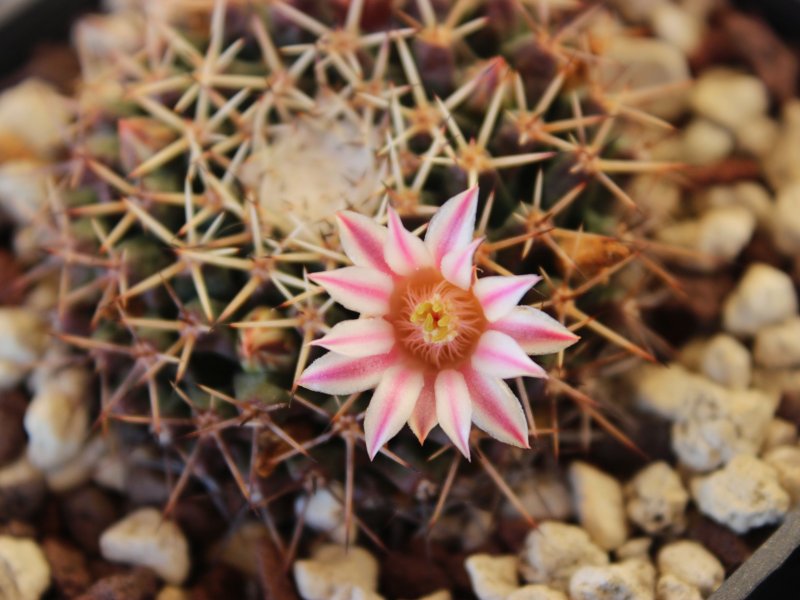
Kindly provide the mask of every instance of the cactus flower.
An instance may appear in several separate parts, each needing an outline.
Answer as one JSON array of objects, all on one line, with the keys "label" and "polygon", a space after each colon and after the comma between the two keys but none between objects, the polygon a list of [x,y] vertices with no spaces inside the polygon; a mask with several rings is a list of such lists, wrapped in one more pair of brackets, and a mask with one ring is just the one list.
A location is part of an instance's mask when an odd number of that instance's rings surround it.
[{"label": "cactus flower", "polygon": [[375,388],[363,422],[367,447],[371,459],[407,422],[421,443],[437,423],[465,456],[469,457],[469,435],[472,423],[499,440],[523,448],[529,447],[527,422],[521,404],[503,380],[522,376],[545,378],[547,373],[527,355],[558,352],[579,338],[547,314],[530,306],[517,306],[522,296],[541,279],[534,275],[476,277],[472,259],[482,239],[473,239],[479,189],[474,187],[448,200],[431,219],[424,240],[406,230],[395,212],[389,208],[387,228],[367,216],[347,211],[337,215],[342,246],[354,266],[308,275],[343,306],[361,315],[358,319],[337,323],[326,336],[312,342],[330,351],[307,367],[297,383],[308,389],[330,394],[349,394]]}]

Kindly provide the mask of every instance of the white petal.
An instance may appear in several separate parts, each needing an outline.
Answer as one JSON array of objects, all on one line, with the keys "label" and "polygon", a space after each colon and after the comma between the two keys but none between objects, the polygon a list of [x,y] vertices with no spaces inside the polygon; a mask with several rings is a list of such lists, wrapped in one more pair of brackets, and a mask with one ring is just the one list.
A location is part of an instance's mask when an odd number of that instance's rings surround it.
[{"label": "white petal", "polygon": [[528,426],[524,411],[519,400],[502,380],[479,372],[473,369],[463,369],[463,374],[472,398],[472,421],[481,429],[502,442],[529,449]]},{"label": "white petal", "polygon": [[321,346],[342,355],[353,357],[361,357],[388,353],[395,344],[394,329],[391,324],[382,318],[363,318],[340,322],[333,327],[330,332],[323,337],[312,342],[312,345]]},{"label": "white petal", "polygon": [[315,361],[304,370],[297,383],[300,386],[323,393],[339,395],[349,394],[366,390],[376,386],[387,369],[397,361],[396,353],[389,353],[381,355],[358,358],[349,357],[330,352]]},{"label": "white petal", "polygon": [[356,266],[369,267],[388,273],[389,269],[383,258],[383,249],[387,234],[386,228],[379,225],[371,217],[350,211],[341,211],[337,216],[340,240],[344,251]]},{"label": "white petal", "polygon": [[474,369],[502,379],[524,376],[547,378],[546,372],[529,357],[524,352],[513,338],[501,332],[489,330],[483,333],[472,356],[471,362]]},{"label": "white petal", "polygon": [[432,257],[425,244],[422,240],[405,229],[398,215],[393,209],[388,208],[388,235],[383,250],[383,257],[390,268],[399,275],[407,275],[419,269],[433,265]]},{"label": "white petal", "polygon": [[545,354],[558,352],[573,344],[580,338],[549,315],[542,311],[529,306],[517,306],[508,314],[491,325],[492,329],[503,332],[515,339],[526,354]]},{"label": "white petal", "polygon": [[435,384],[436,413],[439,424],[454,444],[466,458],[470,458],[469,437],[471,426],[472,404],[471,397],[463,376],[456,370],[445,370],[438,374]]},{"label": "white petal", "polygon": [[478,187],[474,186],[450,199],[441,206],[431,220],[428,227],[425,238],[425,243],[433,257],[435,264],[439,265],[445,255],[451,252],[462,248],[469,244],[473,237],[477,210]]},{"label": "white petal", "polygon": [[384,373],[379,385],[375,391],[365,414],[364,427],[365,436],[368,453],[372,460],[385,443],[395,436],[405,423],[409,420],[422,390],[424,382],[423,374],[419,371],[404,365],[396,365]]},{"label": "white petal", "polygon": [[423,443],[432,429],[436,426],[437,422],[436,413],[435,388],[435,375],[425,375],[425,383],[413,412],[409,420],[409,426],[421,443]]},{"label": "white petal", "polygon": [[477,249],[484,240],[480,237],[461,249],[455,250],[447,254],[442,258],[441,265],[441,271],[443,276],[451,283],[465,290],[469,289],[472,283],[474,270],[473,263],[473,258]]},{"label": "white petal", "polygon": [[517,276],[498,276],[484,277],[477,280],[473,289],[475,295],[484,309],[485,316],[490,322],[494,322],[508,314],[518,303],[528,290],[542,278],[535,275],[519,275]]},{"label": "white petal", "polygon": [[394,286],[392,278],[386,274],[371,268],[361,267],[345,267],[328,272],[320,272],[309,274],[309,279],[322,286],[336,302],[353,311],[367,315],[384,315],[389,309],[389,298]]}]

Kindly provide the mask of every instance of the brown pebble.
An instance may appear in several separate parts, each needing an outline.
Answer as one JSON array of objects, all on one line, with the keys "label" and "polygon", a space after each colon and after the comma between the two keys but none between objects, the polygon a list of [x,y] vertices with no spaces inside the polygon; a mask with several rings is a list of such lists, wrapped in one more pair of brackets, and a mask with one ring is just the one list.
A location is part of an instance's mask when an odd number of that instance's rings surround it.
[{"label": "brown pebble", "polygon": [[[109,576],[98,581],[82,595],[77,600],[153,600],[158,590],[158,580],[155,574],[148,569],[138,568],[126,573]],[[238,596],[227,596],[223,595],[218,598],[234,598]]]},{"label": "brown pebble", "polygon": [[758,179],[761,175],[761,168],[758,162],[752,159],[732,157],[707,165],[686,167],[683,172],[694,185],[699,188],[716,184],[727,184],[743,180]]},{"label": "brown pebble", "polygon": [[27,408],[27,400],[24,394],[17,390],[0,392],[0,468],[14,461],[24,452],[26,445],[26,435],[23,424],[24,415]]},{"label": "brown pebble", "polygon": [[99,554],[99,539],[104,530],[118,520],[120,513],[111,496],[96,486],[90,485],[79,489],[67,495],[64,499],[62,506],[64,521],[72,539],[86,552],[95,555]]},{"label": "brown pebble", "polygon": [[[718,273],[698,275],[686,273],[678,275],[677,279],[682,294],[676,300],[679,305],[688,309],[701,325],[716,322],[721,313],[723,302],[735,285],[735,279],[728,271],[722,271]],[[681,321],[663,319],[661,323],[667,323],[671,326],[682,324]]]},{"label": "brown pebble", "polygon": [[55,538],[46,538],[41,545],[50,567],[56,590],[66,598],[73,598],[84,592],[91,584],[92,579],[88,569],[85,557],[77,548],[66,542]]},{"label": "brown pebble", "polygon": [[40,509],[46,493],[45,479],[39,475],[19,484],[0,488],[0,520],[4,521],[14,519],[27,520],[36,515]]},{"label": "brown pebble", "polygon": [[224,535],[226,528],[226,523],[213,506],[211,499],[207,497],[193,497],[179,500],[175,506],[172,516],[193,545],[207,545],[219,539]]},{"label": "brown pebble", "polygon": [[192,600],[217,600],[221,598],[245,598],[245,581],[242,574],[231,568],[221,565],[216,565],[205,572],[198,583],[192,587],[191,594]]},{"label": "brown pebble", "polygon": [[800,393],[796,392],[788,392],[783,394],[777,412],[777,416],[790,421],[799,427],[800,427]]},{"label": "brown pebble", "polygon": [[[21,276],[22,270],[19,264],[13,254],[6,250],[0,250],[0,281],[4,282],[0,289],[0,304],[5,305],[17,305],[22,301],[24,288],[16,283],[17,278]],[[0,155],[7,155],[7,147],[0,150]],[[13,145],[14,140],[7,140],[9,136],[4,136],[3,141],[10,141]],[[13,155],[13,148],[11,152]]]},{"label": "brown pebble", "polygon": [[[381,577],[381,588],[391,597],[421,597],[432,593],[440,589],[449,589],[451,582],[447,575],[442,568],[429,560],[423,555],[408,553],[390,553],[385,556],[380,569]],[[415,575],[409,578],[410,573]]]},{"label": "brown pebble", "polygon": [[118,563],[112,563],[100,558],[96,558],[88,557],[88,568],[91,575],[91,579],[95,581],[113,576],[127,573],[129,567]]},{"label": "brown pebble", "polygon": [[523,518],[504,519],[498,519],[496,527],[496,533],[498,538],[503,544],[503,552],[515,553],[524,546],[525,540],[531,531],[531,526],[527,520]]},{"label": "brown pebble", "polygon": [[36,537],[37,533],[36,527],[30,523],[17,520],[11,520],[0,527],[0,535],[5,535],[13,537]]},{"label": "brown pebble", "polygon": [[729,574],[741,565],[751,555],[752,550],[744,540],[731,530],[692,510],[688,516],[687,536],[699,542],[718,558]]},{"label": "brown pebble", "polygon": [[793,97],[797,89],[798,72],[800,71],[796,54],[784,43],[770,26],[760,18],[733,10],[722,12],[721,19],[721,26],[728,36],[739,57],[749,65],[774,97],[783,102]]},{"label": "brown pebble", "polygon": [[126,478],[126,494],[131,503],[138,506],[143,505],[163,505],[168,502],[170,495],[170,491],[166,481],[163,475],[146,468],[133,467]]}]

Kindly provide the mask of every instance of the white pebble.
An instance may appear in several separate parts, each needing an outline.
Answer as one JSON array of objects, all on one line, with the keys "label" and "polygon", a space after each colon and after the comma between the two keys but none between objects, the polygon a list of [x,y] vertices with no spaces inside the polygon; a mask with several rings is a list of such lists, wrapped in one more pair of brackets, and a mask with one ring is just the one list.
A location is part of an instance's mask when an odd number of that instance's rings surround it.
[{"label": "white pebble", "polygon": [[743,389],[749,386],[751,378],[751,357],[748,349],[732,336],[724,334],[718,334],[711,339],[704,349],[702,360],[702,371],[710,379],[726,387],[734,389]]},{"label": "white pebble", "polygon": [[[536,521],[553,520],[568,520],[572,513],[571,498],[570,493],[562,478],[555,474],[537,471],[533,473],[526,473],[519,483],[512,486],[519,500],[527,511]],[[514,517],[518,516],[518,510],[509,502],[503,505],[504,514]]]},{"label": "white pebble", "polygon": [[[309,497],[299,497],[295,504],[295,512],[299,516],[304,513],[306,524],[313,529],[327,534],[333,542],[343,545],[356,539],[357,525],[353,519],[350,525],[349,537],[345,524],[345,511],[339,498],[343,497],[343,491],[338,483],[334,482],[330,490],[324,487],[319,489]],[[338,498],[334,493],[338,491]]]},{"label": "white pebble", "polygon": [[527,585],[511,593],[505,600],[567,600],[567,596],[561,591],[542,585],[535,584],[533,585]]},{"label": "white pebble", "polygon": [[662,39],[674,45],[687,55],[691,55],[699,46],[703,35],[703,22],[679,6],[669,2],[662,2],[655,5],[650,14],[650,23],[655,34]]},{"label": "white pebble", "polygon": [[690,97],[690,104],[695,112],[732,130],[738,129],[741,123],[765,113],[769,105],[768,93],[762,81],[757,77],[725,68],[706,69],[695,82]]},{"label": "white pebble", "polygon": [[645,364],[636,370],[632,376],[635,400],[639,408],[671,420],[679,417],[684,412],[684,405],[687,400],[712,385],[705,379],[688,371],[680,365],[672,364],[666,366],[649,364]]},{"label": "white pebble", "polygon": [[6,390],[16,387],[25,377],[29,370],[29,366],[22,364],[2,359],[0,359],[0,390]]},{"label": "white pebble", "polygon": [[0,134],[17,138],[38,156],[46,159],[64,142],[66,129],[71,119],[70,111],[67,99],[60,95],[52,85],[38,79],[26,79],[21,83],[4,91],[0,96]]},{"label": "white pebble", "polygon": [[608,565],[608,555],[592,541],[587,532],[577,526],[553,521],[545,521],[528,534],[522,554],[523,563],[521,567],[521,572],[526,581],[533,583],[544,583],[560,589],[565,589],[573,572],[583,565]]},{"label": "white pebble", "polygon": [[28,484],[44,484],[44,478],[42,472],[33,465],[25,453],[13,462],[0,468],[0,491],[4,488],[10,488],[21,487]]},{"label": "white pebble", "polygon": [[739,206],[747,209],[757,220],[762,225],[767,224],[772,214],[773,204],[770,194],[762,184],[754,181],[742,181],[729,186],[715,186],[708,191],[707,197],[710,206]]},{"label": "white pebble", "polygon": [[714,163],[728,156],[734,150],[734,139],[732,134],[723,127],[707,119],[700,118],[694,120],[686,126],[683,132],[682,149],[686,162],[693,165],[706,165]]},{"label": "white pebble", "polygon": [[595,566],[583,567],[575,572],[570,581],[569,591],[571,600],[653,600],[655,583],[655,568],[647,561],[635,559],[620,563],[604,566]]},{"label": "white pebble", "polygon": [[682,221],[660,228],[657,234],[659,241],[696,250],[702,255],[686,262],[686,266],[698,270],[711,270],[718,266],[721,261],[729,261],[736,257],[750,240],[756,225],[756,217],[745,207],[734,205],[710,208],[699,219]]},{"label": "white pebble", "polygon": [[783,368],[800,366],[800,317],[793,317],[783,322],[762,328],[756,335],[753,354],[757,364],[769,368]]},{"label": "white pebble", "polygon": [[40,386],[29,405],[24,418],[24,425],[29,437],[28,454],[33,464],[44,470],[55,469],[78,455],[89,432],[89,373],[81,368],[73,367],[58,372]]},{"label": "white pebble", "polygon": [[681,415],[672,425],[672,447],[682,464],[696,471],[706,471],[716,468],[740,453],[755,455],[762,446],[768,426],[774,414],[776,406],[773,398],[758,390],[730,390],[711,384],[688,399]]},{"label": "white pebble", "polygon": [[680,579],[671,573],[660,575],[656,587],[656,600],[702,600],[703,598],[698,588]]},{"label": "white pebble", "polygon": [[724,329],[736,335],[753,335],[763,327],[784,321],[798,313],[798,301],[791,278],[784,272],[773,267],[762,263],[755,263],[749,267],[736,288],[726,299],[723,310]]},{"label": "white pebble", "polygon": [[447,515],[441,519],[431,533],[431,539],[445,543],[457,540],[465,551],[469,552],[483,545],[493,531],[494,520],[492,513],[473,506],[458,514]]},{"label": "white pebble", "polygon": [[261,545],[268,539],[269,533],[265,525],[258,521],[245,521],[231,532],[219,543],[215,547],[213,551],[214,559],[247,575],[254,578],[258,577],[261,565],[260,556],[262,552]]},{"label": "white pebble", "polygon": [[645,537],[641,537],[639,538],[633,538],[629,540],[615,551],[615,556],[618,561],[623,561],[629,559],[649,559],[649,555],[652,544],[652,539]]},{"label": "white pebble", "polygon": [[701,512],[738,533],[742,534],[754,528],[777,523],[782,520],[790,504],[790,496],[780,485],[777,471],[766,463],[752,456],[740,455],[732,459],[724,468],[705,477],[696,478],[691,484],[692,495]]},{"label": "white pebble", "polygon": [[[635,89],[688,81],[691,77],[686,56],[673,45],[656,38],[636,37],[618,34],[608,39],[608,43],[604,49],[604,56],[607,60],[597,64],[597,72],[601,85],[606,82],[609,86],[617,83],[621,76],[625,76],[626,85]],[[647,112],[665,119],[671,119],[680,116],[686,109],[687,95],[676,89],[667,94],[662,94],[646,103]]]},{"label": "white pebble", "polygon": [[189,591],[179,587],[167,585],[161,589],[155,599],[156,600],[190,600],[191,596]]},{"label": "white pebble", "polygon": [[47,486],[52,492],[62,493],[78,487],[91,479],[97,465],[101,459],[108,451],[104,438],[98,435],[86,443],[77,455],[71,460],[53,469],[46,471]]},{"label": "white pebble", "polygon": [[784,419],[776,417],[769,422],[762,448],[762,453],[766,453],[776,447],[793,445],[797,443],[798,439],[798,433],[797,428],[794,423]]},{"label": "white pebble", "polygon": [[762,160],[762,168],[768,181],[774,189],[781,189],[800,180],[800,173],[796,167],[800,162],[800,101],[796,98],[785,103],[782,110],[782,117],[779,129],[779,136],[772,146],[769,152]]},{"label": "white pebble", "polygon": [[773,225],[774,239],[778,248],[786,254],[793,255],[800,253],[800,180],[780,189],[777,195],[774,208]]},{"label": "white pebble", "polygon": [[[649,174],[634,175],[626,186],[626,190],[632,199],[633,197],[642,213],[648,216],[648,221],[652,223],[665,223],[680,212],[683,192],[675,182],[659,175]],[[677,157],[669,157],[669,160],[673,160]]]},{"label": "white pebble", "polygon": [[127,563],[151,568],[167,583],[179,585],[186,579],[190,566],[188,544],[184,534],[174,522],[165,520],[160,512],[153,508],[143,508],[131,513],[104,531],[100,539],[101,555],[108,561]]},{"label": "white pebble", "polygon": [[72,43],[78,54],[80,60],[82,79],[91,82],[106,77],[110,68],[109,57],[129,55],[141,46],[142,29],[137,22],[135,14],[127,13],[125,14],[95,14],[87,15],[78,20],[72,30]]},{"label": "white pebble", "polygon": [[707,255],[724,260],[731,260],[736,257],[750,240],[756,225],[756,218],[746,207],[734,206],[712,208],[704,213],[700,220],[699,234],[696,249]]},{"label": "white pebble", "polygon": [[657,557],[657,563],[659,570],[662,574],[671,574],[697,588],[703,595],[707,595],[714,591],[722,582],[724,578],[724,568],[717,558],[698,542],[687,540],[680,540],[669,544],[663,547]]},{"label": "white pebble", "polygon": [[569,467],[569,479],[572,487],[578,521],[589,534],[598,546],[606,550],[612,550],[622,545],[627,539],[627,528],[622,487],[617,479],[586,463],[575,461]]},{"label": "white pebble", "polygon": [[38,313],[29,309],[13,307],[0,307],[0,360],[12,367],[17,367],[12,371],[20,376],[16,378],[7,375],[6,388],[15,386],[21,379],[34,365],[46,348],[47,340],[46,327]]},{"label": "white pebble", "polygon": [[293,570],[299,593],[304,600],[329,600],[333,598],[361,599],[374,598],[378,582],[378,564],[376,559],[366,550],[357,546],[322,545],[314,551],[311,559],[299,560],[294,563]]},{"label": "white pebble", "polygon": [[519,587],[517,571],[519,561],[518,557],[512,555],[494,556],[486,554],[477,554],[466,558],[465,565],[474,592],[480,600],[504,600]]},{"label": "white pebble", "polygon": [[652,534],[668,531],[673,532],[681,532],[685,525],[684,515],[689,496],[676,472],[666,462],[655,462],[638,472],[625,488],[627,499],[626,509],[629,518],[646,532]]},{"label": "white pebble", "polygon": [[780,127],[778,123],[767,115],[755,116],[748,121],[742,123],[735,130],[735,136],[738,147],[742,150],[757,158],[765,158],[775,146],[780,136]]},{"label": "white pebble", "polygon": [[796,446],[782,446],[773,449],[763,456],[763,460],[777,471],[779,481],[781,485],[789,494],[793,503],[800,502],[800,447]]},{"label": "white pebble", "polygon": [[654,7],[669,0],[609,0],[609,5],[613,6],[627,21],[636,22],[644,22],[651,14]]},{"label": "white pebble", "polygon": [[800,368],[770,369],[756,367],[753,372],[753,387],[767,391],[779,397],[785,392],[800,392]]},{"label": "white pebble", "polygon": [[37,161],[25,160],[13,160],[0,165],[0,208],[3,215],[8,217],[18,226],[30,224],[40,212],[47,202],[47,190],[46,167]]},{"label": "white pebble", "polygon": [[5,600],[38,600],[50,586],[50,566],[42,550],[37,543],[32,540],[0,535],[0,592]]}]

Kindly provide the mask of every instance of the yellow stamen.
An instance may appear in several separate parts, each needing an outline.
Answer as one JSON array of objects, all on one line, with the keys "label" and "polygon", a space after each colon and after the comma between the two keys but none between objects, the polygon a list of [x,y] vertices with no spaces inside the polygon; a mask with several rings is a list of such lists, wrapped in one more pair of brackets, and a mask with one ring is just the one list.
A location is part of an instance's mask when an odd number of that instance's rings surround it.
[{"label": "yellow stamen", "polygon": [[449,305],[436,294],[431,299],[419,303],[410,316],[410,322],[421,328],[425,342],[437,344],[452,341],[457,335],[457,320],[453,314]]}]

